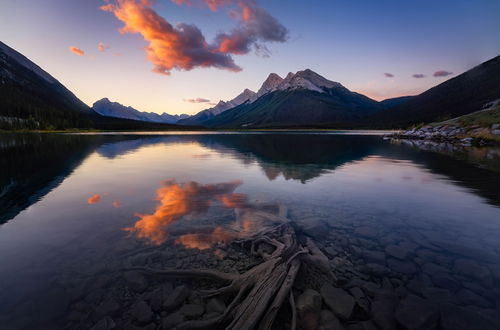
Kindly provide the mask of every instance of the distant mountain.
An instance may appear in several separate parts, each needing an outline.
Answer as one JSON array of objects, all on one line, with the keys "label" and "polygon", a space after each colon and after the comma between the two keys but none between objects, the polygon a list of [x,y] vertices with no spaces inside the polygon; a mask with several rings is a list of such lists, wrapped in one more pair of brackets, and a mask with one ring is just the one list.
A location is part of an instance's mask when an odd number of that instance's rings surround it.
[{"label": "distant mountain", "polygon": [[299,127],[326,126],[335,127],[341,125],[349,125],[358,121],[362,118],[385,109],[382,104],[363,95],[350,91],[339,83],[331,81],[308,69],[294,73],[289,73],[284,79],[275,73],[271,73],[258,91],[256,100],[242,104],[202,123],[207,127],[236,128],[290,127],[294,126]]},{"label": "distant mountain", "polygon": [[91,109],[53,77],[27,58],[0,41],[0,128],[35,128],[33,129],[76,127],[87,127],[91,125],[89,117],[92,113]]},{"label": "distant mountain", "polygon": [[103,116],[136,120],[149,122],[162,123],[166,123],[173,124],[178,122],[179,120],[188,118],[190,116],[186,114],[176,115],[171,115],[167,113],[160,114],[152,112],[142,112],[129,106],[125,106],[121,104],[116,102],[111,102],[108,98],[104,98],[97,101],[93,104],[92,109],[99,114]]},{"label": "distant mountain", "polygon": [[428,90],[421,94],[413,97],[409,100],[393,107],[387,110],[368,117],[361,125],[379,128],[396,128],[407,127],[411,125],[439,121],[467,114],[482,108],[484,104],[500,98],[500,56],[496,57],[473,68]]},{"label": "distant mountain", "polygon": [[245,89],[244,91],[233,99],[229,101],[225,102],[221,100],[217,105],[211,108],[203,110],[192,116],[186,119],[179,120],[178,124],[185,125],[201,125],[208,120],[222,113],[227,110],[235,107],[248,101],[252,101],[257,98],[257,94],[249,89]]}]

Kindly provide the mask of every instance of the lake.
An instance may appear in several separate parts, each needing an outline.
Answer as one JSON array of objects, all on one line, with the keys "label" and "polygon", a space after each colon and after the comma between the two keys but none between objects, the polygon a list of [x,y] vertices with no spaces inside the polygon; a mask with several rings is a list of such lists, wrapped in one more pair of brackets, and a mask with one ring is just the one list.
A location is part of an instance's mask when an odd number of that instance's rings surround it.
[{"label": "lake", "polygon": [[[384,140],[379,132],[292,132],[212,133],[186,132],[180,133],[36,134],[0,135],[0,329],[47,329],[170,328],[185,320],[199,320],[219,315],[230,300],[206,302],[197,291],[215,284],[185,278],[165,279],[129,271],[135,267],[162,269],[217,269],[224,272],[244,272],[260,262],[239,241],[260,230],[262,219],[242,210],[258,210],[264,214],[287,208],[286,215],[301,238],[311,238],[328,259],[337,286],[347,298],[345,305],[352,305],[346,315],[336,313],[337,322],[354,329],[410,327],[416,325],[449,329],[493,329],[500,324],[500,151],[493,148],[460,149]],[[299,295],[308,287],[320,291],[313,275],[299,272],[294,294]],[[178,294],[180,299],[167,307],[165,301]],[[301,281],[301,277],[310,276],[314,282]],[[280,315],[286,322],[285,310]]]}]

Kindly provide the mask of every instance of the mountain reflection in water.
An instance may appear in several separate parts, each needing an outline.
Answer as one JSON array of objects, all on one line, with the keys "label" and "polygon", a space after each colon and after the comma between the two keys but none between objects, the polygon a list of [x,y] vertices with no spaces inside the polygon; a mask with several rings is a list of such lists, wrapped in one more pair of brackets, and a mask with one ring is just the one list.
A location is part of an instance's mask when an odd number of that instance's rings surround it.
[{"label": "mountain reflection in water", "polygon": [[[118,328],[125,328],[132,301],[155,293],[160,279],[141,281],[125,276],[123,269],[139,266],[159,269],[186,268],[208,268],[226,272],[244,272],[257,262],[246,244],[238,244],[279,220],[281,204],[288,208],[288,217],[299,234],[312,237],[329,259],[336,276],[345,284],[357,279],[356,286],[387,284],[386,277],[402,292],[416,294],[432,303],[446,298],[461,309],[459,313],[441,314],[444,319],[460,315],[470,321],[475,310],[485,314],[498,310],[500,275],[499,171],[488,170],[497,164],[494,149],[473,150],[473,156],[488,155],[488,167],[482,168],[440,150],[423,150],[417,145],[394,144],[377,136],[281,133],[207,134],[180,134],[0,135],[0,243],[0,293],[0,326],[16,329],[92,328],[100,316],[91,312],[111,307],[126,319],[113,316]],[[129,291],[136,284],[141,284],[142,292]]]},{"label": "mountain reflection in water", "polygon": [[[19,212],[39,200],[58,185],[93,152],[110,159],[124,156],[155,145],[198,145],[224,156],[228,156],[239,160],[244,164],[257,163],[269,180],[276,180],[280,175],[286,180],[297,180],[304,183],[332,171],[346,163],[355,162],[370,156],[381,156],[390,159],[408,160],[425,167],[432,172],[445,175],[458,184],[468,188],[487,199],[489,203],[500,205],[499,175],[462,161],[433,152],[419,151],[409,147],[391,144],[375,136],[316,134],[234,134],[128,135],[74,135],[29,134],[25,135],[3,135],[0,147],[0,224],[14,217]],[[205,160],[211,157],[206,153],[192,155],[193,159]],[[497,166],[500,160],[488,159],[490,166]],[[122,204],[118,201],[114,201],[115,208]],[[497,155],[490,152],[484,154]]]}]

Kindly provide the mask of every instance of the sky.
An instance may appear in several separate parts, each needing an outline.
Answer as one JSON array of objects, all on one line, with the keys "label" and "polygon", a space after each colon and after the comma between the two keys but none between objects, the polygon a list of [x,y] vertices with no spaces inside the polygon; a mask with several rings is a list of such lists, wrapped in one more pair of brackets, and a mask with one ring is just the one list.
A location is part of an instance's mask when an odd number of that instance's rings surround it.
[{"label": "sky", "polygon": [[377,0],[342,1],[338,0],[34,0],[0,0],[0,40],[20,52],[52,75],[90,106],[103,97],[143,111],[193,114],[219,101],[232,99],[247,87],[256,91],[271,71],[283,77],[288,73],[309,68],[328,79],[339,82],[350,89],[378,100],[399,96],[417,94],[500,54],[500,0]]}]

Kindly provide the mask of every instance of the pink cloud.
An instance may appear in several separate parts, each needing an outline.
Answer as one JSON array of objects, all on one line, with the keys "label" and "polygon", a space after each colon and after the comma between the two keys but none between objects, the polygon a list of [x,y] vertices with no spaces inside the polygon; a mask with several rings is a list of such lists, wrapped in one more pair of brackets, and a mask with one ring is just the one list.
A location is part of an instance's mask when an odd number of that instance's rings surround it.
[{"label": "pink cloud", "polygon": [[258,6],[254,0],[238,0],[236,2],[239,8],[239,12],[235,10],[231,11],[231,17],[239,19],[239,25],[229,33],[219,33],[216,38],[218,46],[218,50],[223,53],[228,53],[240,55],[249,53],[253,47],[259,53],[265,52],[268,56],[269,52],[261,43],[266,42],[285,42],[288,38],[288,29],[280,23],[277,19],[272,16],[264,9]]},{"label": "pink cloud", "polygon": [[445,77],[453,74],[454,73],[444,70],[438,70],[440,71],[436,71],[433,75],[435,77]]},{"label": "pink cloud", "polygon": [[97,46],[97,49],[101,52],[105,52],[108,48],[109,50],[110,46],[105,44],[101,42],[99,42]]},{"label": "pink cloud", "polygon": [[75,54],[80,56],[84,56],[85,54],[85,52],[81,49],[77,47],[74,46],[70,46],[69,49],[71,52]]}]

